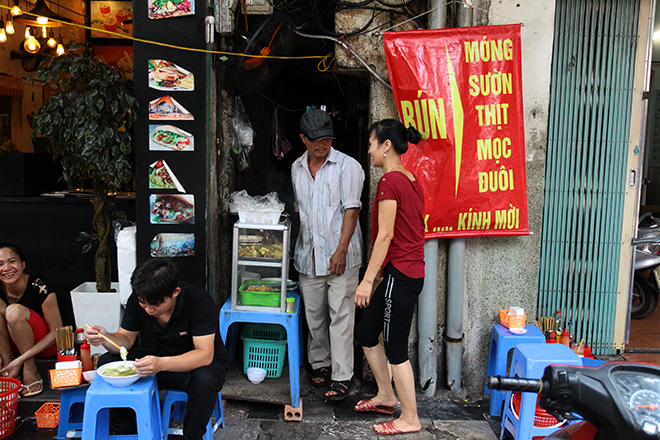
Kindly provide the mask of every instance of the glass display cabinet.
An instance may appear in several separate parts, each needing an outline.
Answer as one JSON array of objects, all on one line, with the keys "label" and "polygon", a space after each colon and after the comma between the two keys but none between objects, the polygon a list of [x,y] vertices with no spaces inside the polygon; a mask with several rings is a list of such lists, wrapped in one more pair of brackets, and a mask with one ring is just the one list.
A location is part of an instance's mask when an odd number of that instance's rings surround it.
[{"label": "glass display cabinet", "polygon": [[290,221],[288,217],[283,221],[277,224],[257,224],[236,222],[233,229],[231,310],[242,310],[268,312],[284,312],[286,307],[288,268],[288,257],[290,233]]}]

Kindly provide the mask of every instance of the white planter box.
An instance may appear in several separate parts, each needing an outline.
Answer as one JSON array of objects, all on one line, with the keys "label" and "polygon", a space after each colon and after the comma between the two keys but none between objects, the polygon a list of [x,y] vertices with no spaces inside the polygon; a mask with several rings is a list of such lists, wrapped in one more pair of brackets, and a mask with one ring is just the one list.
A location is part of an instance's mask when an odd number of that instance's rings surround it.
[{"label": "white planter box", "polygon": [[[102,326],[109,332],[114,333],[119,329],[123,315],[123,307],[121,306],[119,290],[119,283],[115,282],[111,283],[111,288],[117,290],[114,292],[96,292],[96,282],[85,282],[71,291],[71,297],[76,325],[79,328],[85,328],[85,324],[98,325]],[[102,353],[106,351],[102,346],[97,347],[91,346],[91,354]]]}]

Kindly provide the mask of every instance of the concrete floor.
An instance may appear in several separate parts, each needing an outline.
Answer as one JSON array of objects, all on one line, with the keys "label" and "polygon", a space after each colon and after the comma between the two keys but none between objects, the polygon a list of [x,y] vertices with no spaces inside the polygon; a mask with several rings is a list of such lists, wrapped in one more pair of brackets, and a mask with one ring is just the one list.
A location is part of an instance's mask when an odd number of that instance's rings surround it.
[{"label": "concrete floor", "polygon": [[[392,418],[376,414],[354,412],[352,408],[360,399],[373,395],[374,388],[370,385],[358,386],[345,401],[333,403],[325,402],[322,398],[323,390],[309,386],[305,375],[301,392],[303,403],[303,422],[284,422],[284,407],[280,404],[254,403],[242,400],[226,399],[224,403],[225,428],[216,430],[214,440],[226,439],[237,440],[259,440],[292,438],[305,440],[374,439],[382,438],[374,433],[372,426],[376,423],[381,423]],[[419,433],[396,436],[401,439],[423,439],[446,440],[455,439],[494,440],[498,438],[500,420],[491,418],[488,414],[488,400],[471,400],[460,398],[454,393],[444,392],[433,398],[418,397],[418,409],[423,428]],[[59,401],[59,393],[47,387],[41,395],[20,400],[16,432],[11,438],[26,440],[54,439],[57,429],[37,429],[34,413],[45,401]],[[170,440],[181,439],[177,436],[169,436]]]},{"label": "concrete floor", "polygon": [[649,363],[660,364],[660,333],[660,306],[653,313],[644,318],[631,321],[629,342],[626,347],[622,356],[627,360],[633,362],[645,362]]}]

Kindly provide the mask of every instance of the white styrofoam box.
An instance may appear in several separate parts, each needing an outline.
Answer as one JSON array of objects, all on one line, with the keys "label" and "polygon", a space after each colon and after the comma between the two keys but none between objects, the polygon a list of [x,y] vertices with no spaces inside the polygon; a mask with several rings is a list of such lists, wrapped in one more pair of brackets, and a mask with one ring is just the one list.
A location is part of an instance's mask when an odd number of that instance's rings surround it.
[{"label": "white styrofoam box", "polygon": [[79,361],[70,361],[56,362],[55,367],[57,369],[69,369],[82,367],[82,362],[78,360]]},{"label": "white styrofoam box", "polygon": [[[123,308],[120,301],[119,284],[118,282],[111,283],[111,287],[115,292],[96,292],[96,282],[85,282],[71,291],[71,297],[76,325],[79,328],[86,328],[85,324],[94,325],[99,325],[105,328],[109,332],[114,333],[119,329],[123,315]],[[97,347],[91,346],[91,354],[100,354],[106,351],[102,346]]]},{"label": "white styrofoam box", "polygon": [[122,305],[125,305],[132,291],[130,284],[130,279],[136,266],[136,226],[129,226],[118,232],[116,236],[117,254],[117,264],[119,287],[120,300]]},{"label": "white styrofoam box", "polygon": [[280,216],[281,216],[282,210],[274,211],[262,211],[242,210],[238,210],[239,218],[239,223],[258,224],[278,224]]}]

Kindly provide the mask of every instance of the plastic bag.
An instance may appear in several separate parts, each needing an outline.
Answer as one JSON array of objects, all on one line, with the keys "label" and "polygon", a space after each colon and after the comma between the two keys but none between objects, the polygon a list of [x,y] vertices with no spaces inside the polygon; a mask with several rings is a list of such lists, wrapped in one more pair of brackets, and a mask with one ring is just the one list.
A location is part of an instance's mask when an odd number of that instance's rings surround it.
[{"label": "plastic bag", "polygon": [[238,171],[241,172],[247,169],[250,165],[249,153],[254,147],[254,131],[251,126],[240,97],[236,96],[235,103],[234,114],[232,118],[232,130],[230,151],[235,162]]},{"label": "plastic bag", "polygon": [[236,96],[235,103],[234,114],[232,118],[232,125],[234,134],[239,145],[248,151],[247,153],[251,152],[254,146],[254,131],[248,118],[241,100],[240,97]]},{"label": "plastic bag", "polygon": [[245,148],[241,146],[237,138],[233,132],[231,136],[231,141],[230,152],[234,160],[236,167],[239,172],[245,171],[251,164],[248,152]]},{"label": "plastic bag", "polygon": [[275,156],[277,160],[282,160],[286,154],[290,152],[292,148],[291,144],[285,136],[281,129],[280,125],[278,121],[278,109],[279,108],[275,107],[273,112],[272,125],[272,151]]},{"label": "plastic bag", "polygon": [[250,196],[245,190],[241,190],[232,193],[230,203],[230,212],[247,211],[264,211],[262,212],[277,211],[281,212],[284,210],[285,204],[279,200],[277,192],[271,192],[263,196]]}]

